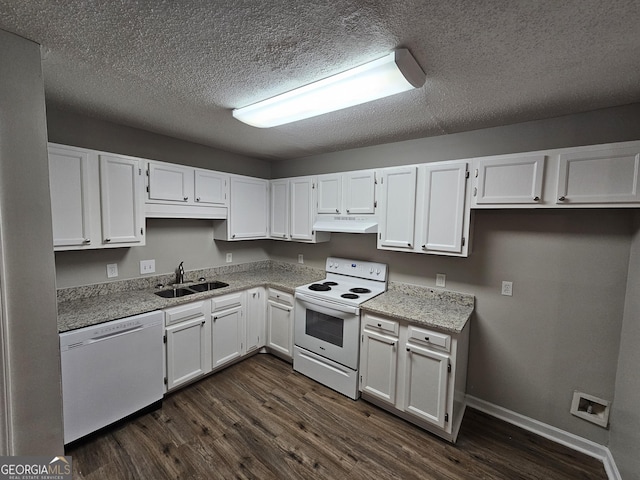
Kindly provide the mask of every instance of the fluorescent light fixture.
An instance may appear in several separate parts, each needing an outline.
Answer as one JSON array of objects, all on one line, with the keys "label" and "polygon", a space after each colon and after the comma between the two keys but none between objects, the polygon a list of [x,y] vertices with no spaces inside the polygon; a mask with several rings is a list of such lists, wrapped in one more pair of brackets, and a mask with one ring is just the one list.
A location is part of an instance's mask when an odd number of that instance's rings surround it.
[{"label": "fluorescent light fixture", "polygon": [[338,74],[245,107],[235,109],[231,112],[235,118],[247,124],[261,128],[273,127],[353,106],[420,87],[425,83],[425,74],[407,49],[398,49],[383,57]]}]

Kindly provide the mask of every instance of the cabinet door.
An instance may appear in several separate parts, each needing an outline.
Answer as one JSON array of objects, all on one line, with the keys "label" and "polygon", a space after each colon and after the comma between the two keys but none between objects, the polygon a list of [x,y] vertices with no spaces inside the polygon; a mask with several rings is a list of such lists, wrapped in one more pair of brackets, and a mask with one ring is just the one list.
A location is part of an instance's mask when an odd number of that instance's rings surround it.
[{"label": "cabinet door", "polygon": [[193,168],[177,165],[159,162],[149,162],[148,167],[149,182],[148,195],[149,200],[180,202],[187,202],[193,199]]},{"label": "cabinet door", "polygon": [[206,337],[205,319],[204,316],[183,322],[166,328],[167,378],[167,389],[170,390],[207,373],[210,369],[211,364],[207,365],[207,350],[209,343]]},{"label": "cabinet door", "polygon": [[415,223],[416,176],[417,168],[413,166],[384,169],[382,174],[381,183],[383,196],[381,200],[380,229],[378,240],[378,248],[384,248],[396,250],[413,250]]},{"label": "cabinet door", "polygon": [[290,221],[290,235],[293,240],[313,241],[313,225],[315,217],[314,181],[312,177],[298,177],[290,179],[291,208]]},{"label": "cabinet door", "polygon": [[246,354],[259,349],[265,345],[265,318],[266,306],[265,301],[266,295],[263,287],[248,290],[247,295],[246,322]]},{"label": "cabinet door", "polygon": [[358,215],[363,214],[371,214],[375,213],[375,171],[356,171],[344,174],[345,208],[346,213]]},{"label": "cabinet door", "polygon": [[274,180],[270,182],[270,237],[277,239],[289,239],[289,180]]},{"label": "cabinet door", "polygon": [[545,157],[541,155],[493,159],[478,159],[476,165],[476,184],[473,197],[475,204],[535,204],[540,201],[542,194],[542,185]]},{"label": "cabinet door", "polygon": [[558,182],[556,203],[560,204],[583,203],[617,203],[640,202],[640,190],[638,185],[640,178],[640,154],[638,148],[609,148],[592,151],[585,151],[560,155],[559,161]]},{"label": "cabinet door", "polygon": [[212,345],[212,365],[214,369],[223,365],[242,356],[244,347],[243,308],[240,306],[234,308],[212,313],[212,334],[213,338]]},{"label": "cabinet door", "polygon": [[269,300],[267,303],[267,346],[275,351],[280,353],[292,359],[293,339],[293,307]]},{"label": "cabinet door", "polygon": [[449,360],[449,356],[423,348],[407,344],[406,349],[405,392],[405,400],[404,411],[441,428],[445,428]]},{"label": "cabinet door", "polygon": [[398,339],[383,335],[364,329],[361,337],[362,345],[360,365],[361,381],[360,390],[374,396],[383,401],[391,405],[395,405],[396,392],[397,350]]},{"label": "cabinet door", "polygon": [[463,232],[465,213],[466,184],[467,162],[457,162],[453,163],[426,165],[424,179],[424,211],[421,248],[425,251],[448,252],[461,253],[463,248]]},{"label": "cabinet door", "polygon": [[50,146],[49,151],[49,163],[50,185],[54,247],[88,245],[92,239],[90,224],[89,167],[89,152],[72,149],[66,149]]},{"label": "cabinet door", "polygon": [[268,180],[246,177],[232,177],[229,215],[229,239],[250,239],[267,238],[269,205],[268,190]]},{"label": "cabinet door", "polygon": [[143,237],[142,202],[142,173],[140,160],[126,157],[104,155],[100,155],[100,187],[103,242],[107,244],[141,244]]},{"label": "cabinet door", "polygon": [[321,175],[317,177],[318,191],[318,208],[317,213],[322,214],[342,214],[342,174],[330,174],[328,175]]},{"label": "cabinet door", "polygon": [[214,171],[195,169],[195,188],[194,199],[196,203],[207,204],[211,204],[223,206],[227,204],[227,194],[228,176]]}]

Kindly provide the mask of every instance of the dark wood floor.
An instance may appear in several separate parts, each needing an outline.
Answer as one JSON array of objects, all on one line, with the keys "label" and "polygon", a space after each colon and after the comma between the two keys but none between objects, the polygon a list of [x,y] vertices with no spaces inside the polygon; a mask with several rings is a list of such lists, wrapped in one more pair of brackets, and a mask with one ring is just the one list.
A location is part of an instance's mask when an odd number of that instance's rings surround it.
[{"label": "dark wood floor", "polygon": [[272,479],[506,479],[607,479],[601,462],[471,409],[467,410],[457,444],[452,445],[364,401],[353,401],[322,386],[293,371],[290,365],[270,355],[257,355],[165,398],[162,408],[105,431],[73,446],[66,453],[73,456],[74,478],[90,480],[105,479],[220,479],[243,478]]}]

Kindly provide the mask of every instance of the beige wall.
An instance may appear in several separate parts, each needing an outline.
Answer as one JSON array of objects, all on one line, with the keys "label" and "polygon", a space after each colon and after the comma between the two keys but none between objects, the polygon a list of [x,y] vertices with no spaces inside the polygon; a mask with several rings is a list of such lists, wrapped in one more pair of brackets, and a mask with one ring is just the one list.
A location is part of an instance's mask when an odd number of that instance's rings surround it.
[{"label": "beige wall", "polygon": [[[156,274],[173,273],[180,262],[184,260],[184,267],[187,272],[191,270],[226,265],[226,253],[232,253],[233,263],[244,263],[268,259],[266,248],[268,241],[225,242],[213,240],[213,220],[204,220],[146,219],[146,246],[139,247],[60,252],[55,254],[57,283],[58,288],[91,284],[140,277],[139,264],[141,260],[155,259],[156,265]],[[117,263],[119,276],[113,279],[106,278],[106,264]]]},{"label": "beige wall", "polygon": [[1,338],[4,344],[1,364],[8,390],[1,392],[0,406],[8,409],[8,423],[2,427],[4,453],[15,455],[59,455],[63,453],[60,360],[56,313],[56,300],[49,189],[44,94],[39,45],[0,30],[0,165],[0,250]]},{"label": "beige wall", "polygon": [[611,414],[611,431],[610,448],[613,454],[622,477],[627,480],[640,478],[640,347],[640,211],[635,214],[635,226],[629,266],[629,272],[623,326],[622,324],[620,351],[615,389],[615,396]]},{"label": "beige wall", "polygon": [[231,173],[241,174],[270,179],[270,164],[265,161],[157,134],[142,130],[52,108],[47,108],[48,139],[52,142],[144,158],[181,164]]}]

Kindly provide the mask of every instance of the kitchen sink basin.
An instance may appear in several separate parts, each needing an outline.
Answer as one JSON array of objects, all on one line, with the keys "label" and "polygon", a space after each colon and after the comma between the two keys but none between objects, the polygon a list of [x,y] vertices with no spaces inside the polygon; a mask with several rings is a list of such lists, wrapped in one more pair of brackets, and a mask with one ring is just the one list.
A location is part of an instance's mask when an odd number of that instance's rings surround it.
[{"label": "kitchen sink basin", "polygon": [[173,288],[160,291],[154,293],[159,296],[165,298],[177,298],[197,293],[213,290],[220,288],[227,287],[229,284],[219,281],[214,281],[210,282],[206,282],[188,286],[190,287]]},{"label": "kitchen sink basin", "polygon": [[207,282],[189,286],[188,288],[197,292],[201,292],[208,291],[220,288],[228,287],[228,284],[223,282],[217,281],[213,281],[211,282]]},{"label": "kitchen sink basin", "polygon": [[160,291],[155,293],[155,294],[164,298],[176,298],[195,293],[197,293],[186,288],[176,288],[174,289],[169,289]]}]

